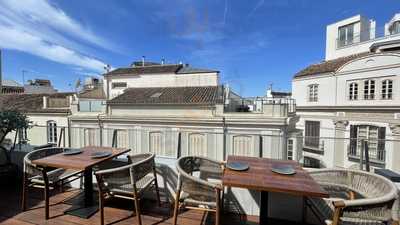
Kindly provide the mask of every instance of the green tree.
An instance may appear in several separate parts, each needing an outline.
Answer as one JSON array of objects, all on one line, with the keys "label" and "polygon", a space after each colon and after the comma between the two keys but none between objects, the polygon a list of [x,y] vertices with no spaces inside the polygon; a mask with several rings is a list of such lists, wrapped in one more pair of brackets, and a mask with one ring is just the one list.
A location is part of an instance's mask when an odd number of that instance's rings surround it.
[{"label": "green tree", "polygon": [[[30,127],[30,123],[31,123],[28,119],[26,115],[20,112],[14,111],[0,111],[0,150],[5,150],[3,151],[7,152],[5,148],[1,145],[5,139],[7,135],[11,132],[16,131],[20,129],[27,129]],[[10,159],[10,156],[6,153],[7,154],[7,158]]]}]

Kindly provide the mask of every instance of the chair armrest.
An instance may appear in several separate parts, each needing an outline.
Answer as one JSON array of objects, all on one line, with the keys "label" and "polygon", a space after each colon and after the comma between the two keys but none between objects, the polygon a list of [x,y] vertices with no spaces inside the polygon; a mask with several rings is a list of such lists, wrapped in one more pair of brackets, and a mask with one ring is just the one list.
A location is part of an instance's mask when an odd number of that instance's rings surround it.
[{"label": "chair armrest", "polygon": [[95,175],[101,175],[101,176],[105,175],[109,175],[115,173],[122,172],[120,171],[128,170],[133,166],[131,165],[128,165],[124,166],[108,169],[99,170],[95,172]]}]

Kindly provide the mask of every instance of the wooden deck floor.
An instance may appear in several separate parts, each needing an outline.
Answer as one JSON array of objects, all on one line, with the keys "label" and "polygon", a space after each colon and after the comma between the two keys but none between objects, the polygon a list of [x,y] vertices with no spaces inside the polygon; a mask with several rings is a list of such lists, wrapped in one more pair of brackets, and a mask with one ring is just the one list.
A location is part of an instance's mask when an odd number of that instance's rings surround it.
[{"label": "wooden deck floor", "polygon": [[[50,205],[50,220],[44,220],[43,195],[40,189],[33,189],[30,191],[29,204],[29,210],[25,212],[21,212],[20,206],[21,198],[21,188],[18,182],[8,182],[7,185],[2,184],[0,190],[0,224],[11,225],[21,225],[44,224],[65,225],[67,224],[78,225],[99,224],[99,212],[88,219],[82,219],[74,216],[64,215],[64,211],[71,206],[62,202],[65,200],[77,194],[79,190],[68,190],[61,193],[56,193],[51,196]],[[134,214],[133,205],[132,201],[119,199],[108,202],[105,209],[105,220],[106,224],[121,225],[130,224],[138,224]],[[168,203],[163,204],[162,207],[158,207],[156,203],[145,199],[142,203],[143,225],[172,225],[172,211]],[[178,220],[178,224],[183,225],[189,225],[214,224],[214,216],[211,212],[209,215],[193,210],[190,210],[181,212]],[[253,225],[257,224],[258,218],[253,216],[243,216],[232,214],[224,214],[221,222],[225,225],[237,225],[248,224]],[[292,222],[272,220],[270,224],[280,225],[293,224]]]}]

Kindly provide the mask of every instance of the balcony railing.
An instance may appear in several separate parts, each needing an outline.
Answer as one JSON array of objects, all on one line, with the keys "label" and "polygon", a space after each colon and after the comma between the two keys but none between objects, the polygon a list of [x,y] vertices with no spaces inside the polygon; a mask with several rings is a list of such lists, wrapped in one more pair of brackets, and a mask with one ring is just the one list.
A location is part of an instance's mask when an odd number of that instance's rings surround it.
[{"label": "balcony railing", "polygon": [[286,115],[291,114],[296,112],[296,104],[295,99],[287,98],[253,97],[249,97],[245,98],[232,99],[229,105],[225,107],[225,112],[242,112],[265,113],[270,113],[279,109],[279,111],[282,115]]},{"label": "balcony railing", "polygon": [[361,43],[372,40],[389,38],[398,35],[400,35],[400,31],[399,33],[398,30],[394,30],[388,33],[385,33],[385,27],[379,27],[370,29],[362,30],[360,31],[362,32],[353,33],[353,37],[340,38],[339,36],[336,40],[336,47],[337,49]]}]

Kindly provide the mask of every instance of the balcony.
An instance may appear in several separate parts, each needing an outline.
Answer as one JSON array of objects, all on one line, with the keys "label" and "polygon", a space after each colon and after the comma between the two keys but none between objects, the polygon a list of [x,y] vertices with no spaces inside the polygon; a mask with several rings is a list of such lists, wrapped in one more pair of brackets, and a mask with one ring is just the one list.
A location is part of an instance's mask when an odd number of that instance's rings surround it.
[{"label": "balcony", "polygon": [[287,98],[280,98],[258,97],[249,97],[245,98],[230,99],[229,104],[225,106],[224,113],[244,113],[263,114],[267,116],[276,117],[285,117],[290,116],[295,114],[296,110],[296,104],[295,99]]},{"label": "balcony", "polygon": [[394,30],[390,32],[385,31],[385,27],[376,27],[378,28],[367,29],[357,33],[353,33],[353,35],[346,38],[337,38],[336,41],[336,49],[346,48],[348,47],[357,45],[363,43],[371,42],[388,40],[394,38],[398,39],[400,35],[400,31],[398,30]]}]

